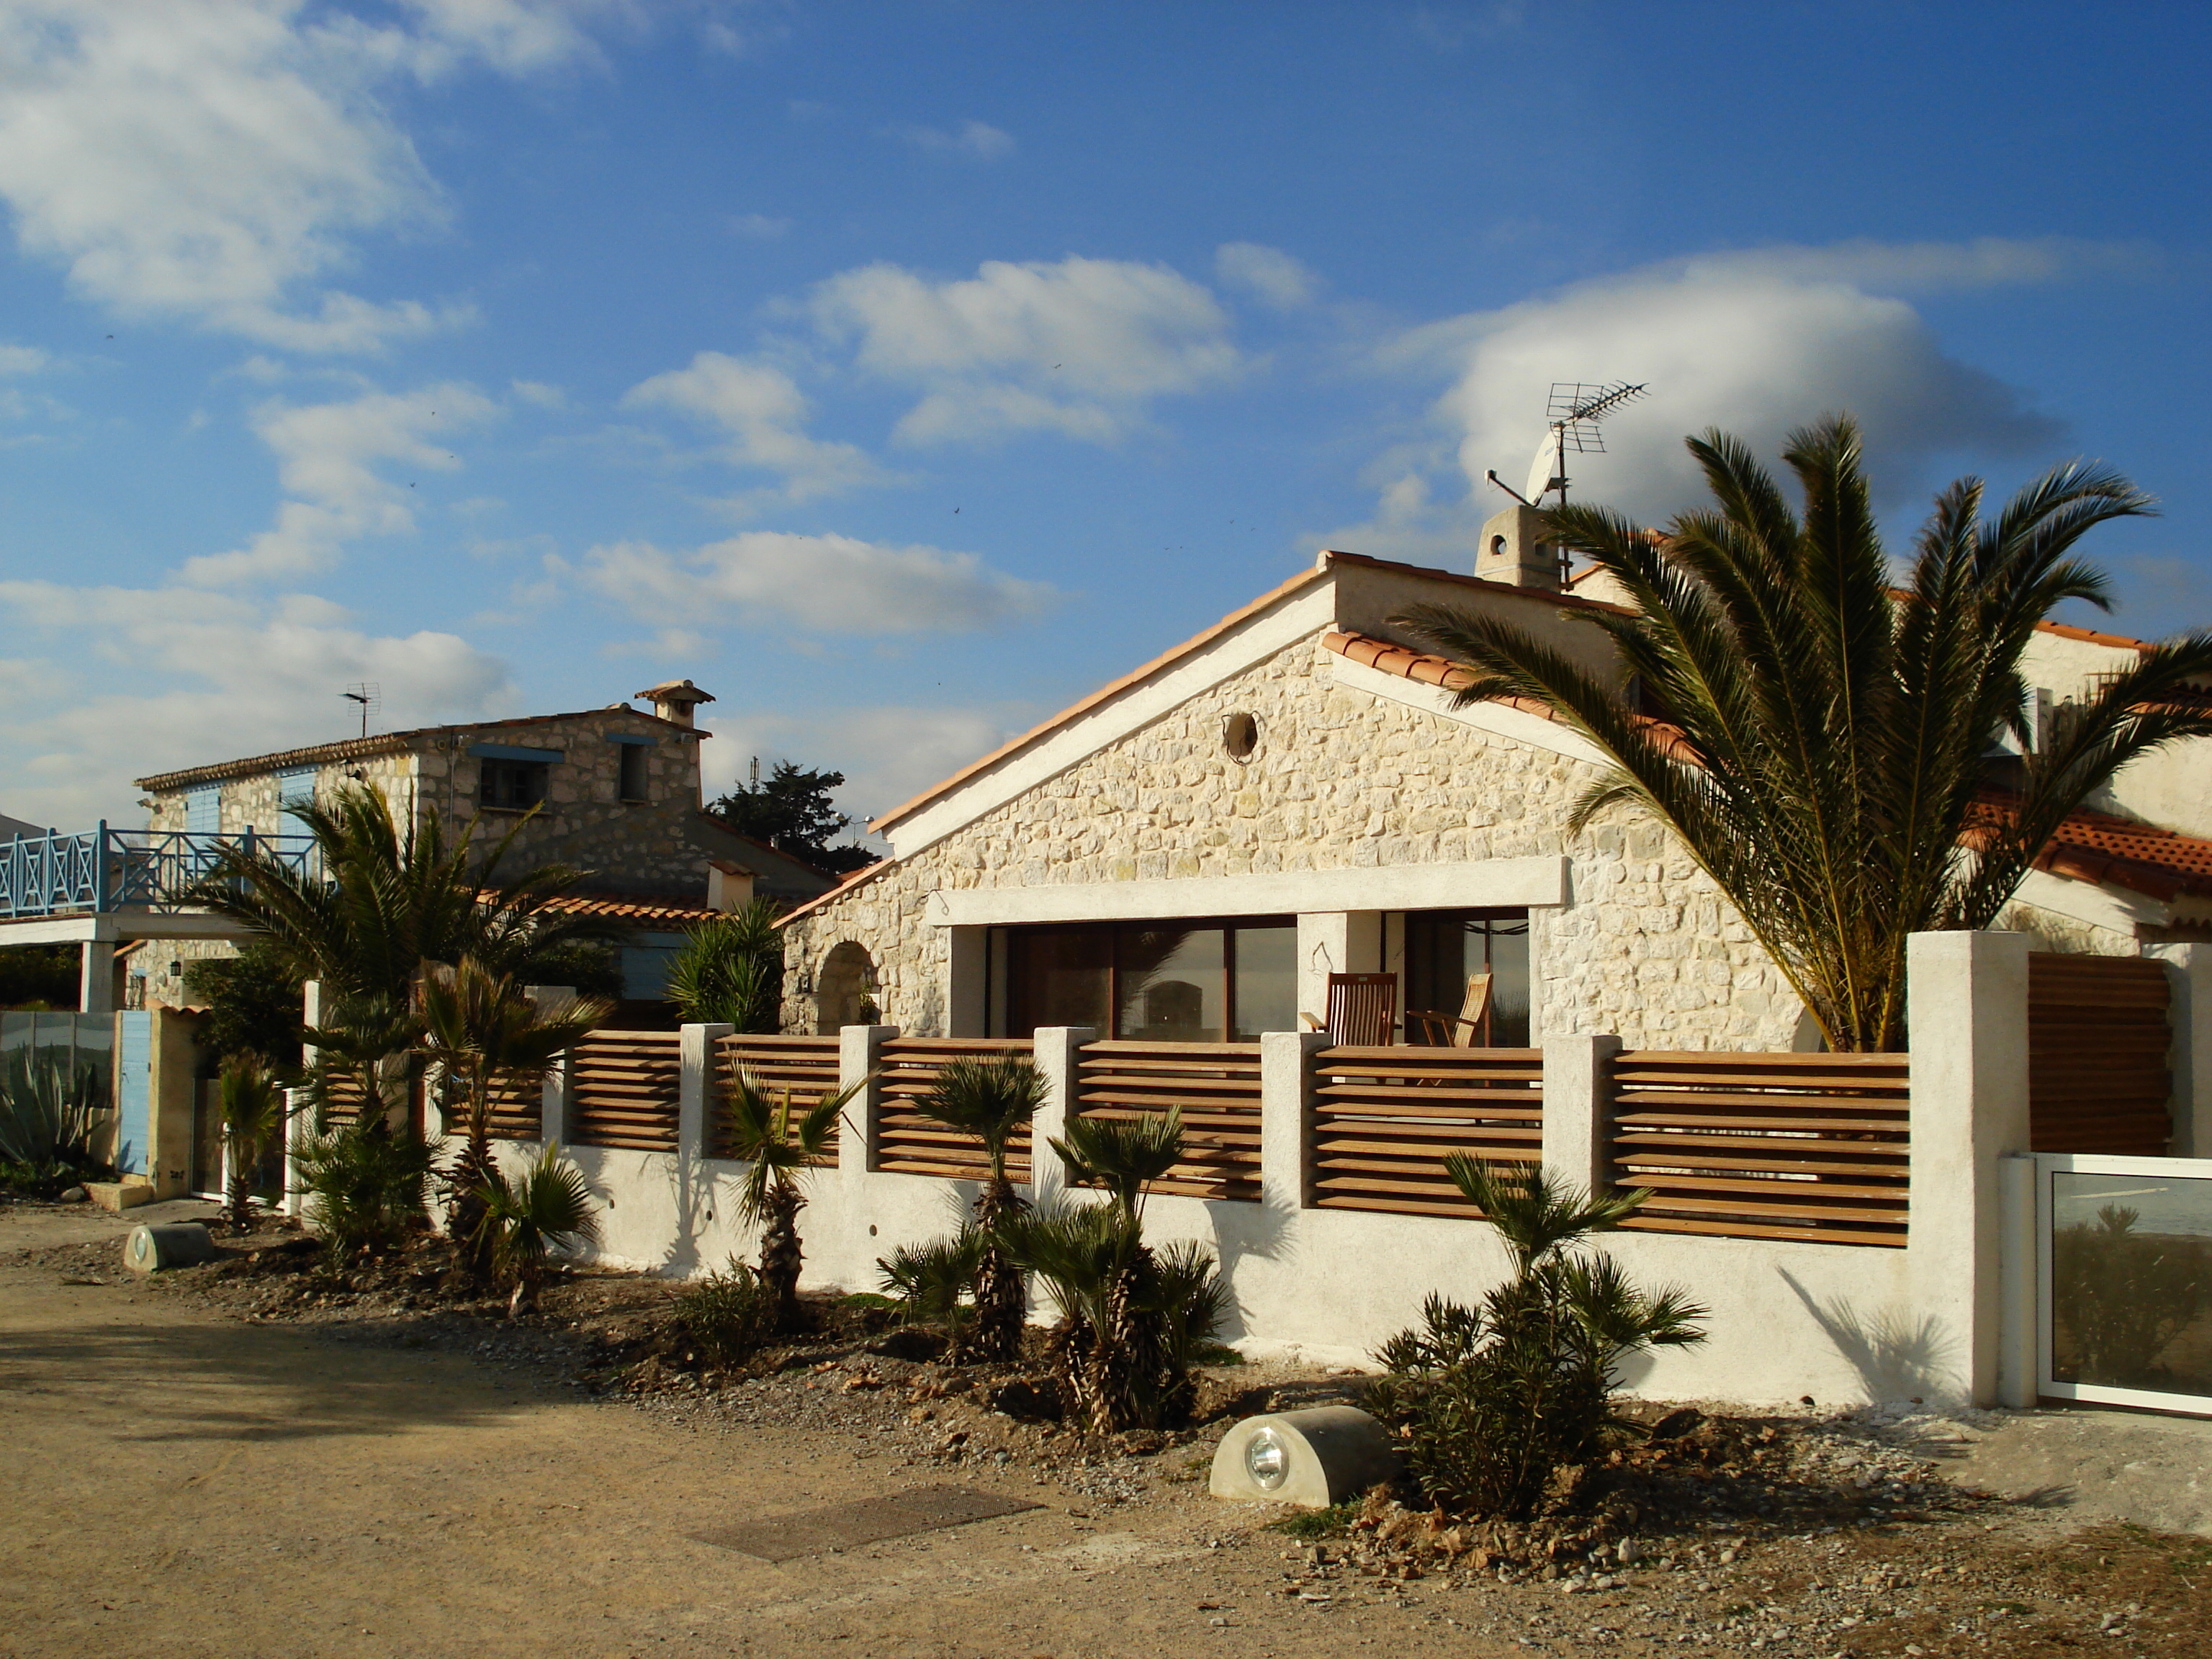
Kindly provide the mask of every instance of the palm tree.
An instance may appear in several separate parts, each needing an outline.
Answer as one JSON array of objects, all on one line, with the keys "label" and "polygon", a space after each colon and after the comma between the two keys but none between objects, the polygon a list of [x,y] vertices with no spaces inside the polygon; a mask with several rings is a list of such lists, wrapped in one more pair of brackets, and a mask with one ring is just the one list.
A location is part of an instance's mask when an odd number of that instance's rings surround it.
[{"label": "palm tree", "polygon": [[1005,1224],[1026,1208],[1006,1174],[1008,1145],[1014,1130],[1031,1121],[1048,1092],[1044,1077],[1028,1056],[1008,1053],[988,1060],[963,1058],[945,1064],[919,1109],[934,1120],[977,1136],[989,1162],[990,1178],[974,1200],[971,1215],[981,1244],[974,1279],[974,1320],[965,1352],[984,1363],[1012,1363],[1019,1359],[1027,1302],[1023,1274],[1000,1237]]},{"label": "palm tree", "polygon": [[1194,1391],[1188,1366],[1226,1308],[1227,1297],[1210,1255],[1197,1244],[1177,1244],[1157,1254],[1142,1241],[1142,1210],[1146,1190],[1181,1160],[1183,1147],[1178,1112],[1127,1120],[1070,1118],[1062,1136],[1050,1141],[1073,1180],[1104,1188],[1104,1201],[1047,1208],[1011,1219],[1002,1230],[1015,1262],[1043,1278],[1064,1317],[1054,1337],[1057,1384],[1074,1415],[1095,1435],[1170,1425],[1187,1416]]},{"label": "palm tree", "polygon": [[1705,1339],[1698,1322],[1708,1312],[1677,1290],[1638,1291],[1610,1259],[1587,1251],[1592,1237],[1617,1230],[1650,1195],[1644,1190],[1589,1194],[1534,1164],[1493,1164],[1456,1152],[1446,1160],[1452,1181],[1498,1232],[1514,1262],[1514,1276],[1472,1308],[1431,1295],[1419,1327],[1394,1335],[1378,1352],[1389,1375],[1370,1390],[1369,1406],[1402,1432],[1407,1467],[1430,1500],[1448,1510],[1526,1519],[1541,1503],[1558,1468],[1587,1464],[1630,1425],[1612,1408],[1623,1360],[1654,1347],[1694,1346]]},{"label": "palm tree", "polygon": [[493,1262],[514,1286],[509,1314],[516,1316],[534,1307],[542,1285],[545,1260],[551,1250],[597,1243],[600,1235],[594,1200],[580,1170],[562,1158],[558,1145],[549,1144],[517,1181],[509,1183],[495,1168],[479,1192],[493,1241]]},{"label": "palm tree", "polygon": [[287,1115],[283,1095],[260,1056],[243,1051],[229,1055],[222,1063],[220,1077],[221,1129],[228,1168],[226,1205],[233,1231],[242,1235],[251,1230],[255,1177],[271,1143],[282,1134]]},{"label": "palm tree", "polygon": [[[2136,665],[2059,709],[2046,737],[2028,745],[2021,660],[2036,624],[2071,599],[2108,604],[2106,580],[2070,550],[2096,524],[2150,511],[2150,499],[2113,472],[2079,462],[2057,469],[2019,491],[1993,522],[1983,520],[1980,481],[1961,480],[1937,496],[1899,592],[1874,520],[1854,423],[1834,416],[1792,434],[1784,454],[1804,495],[1801,518],[1742,443],[1715,430],[1689,441],[1718,506],[1679,515],[1658,535],[1600,507],[1571,504],[1547,515],[1558,545],[1585,555],[1626,589],[1634,613],[1574,612],[1612,637],[1620,672],[1593,673],[1553,645],[1499,620],[1431,604],[1395,620],[1468,669],[1459,705],[1508,696],[1534,699],[1606,753],[1610,772],[1577,804],[1570,830],[1623,802],[1670,828],[1743,918],[1838,1050],[1892,1050],[1905,1045],[1905,944],[1911,933],[1990,926],[2064,818],[2128,763],[2172,740],[2212,734],[2212,708],[2198,689],[2212,671],[2212,632],[2197,631],[2144,651]],[[2008,733],[2031,750],[2000,781],[1989,757]]]},{"label": "palm tree", "polygon": [[775,1299],[781,1328],[790,1329],[798,1319],[797,1288],[804,1261],[797,1218],[806,1200],[801,1184],[809,1168],[821,1158],[844,1107],[865,1085],[867,1079],[835,1092],[827,1092],[794,1123],[789,1090],[782,1091],[780,1103],[771,1101],[765,1087],[746,1068],[739,1067],[727,1095],[731,1152],[749,1165],[740,1189],[739,1214],[762,1228],[760,1278]]},{"label": "palm tree", "polygon": [[775,926],[781,910],[771,900],[755,900],[744,908],[694,928],[669,964],[664,995],[677,1006],[684,1024],[727,1024],[741,1033],[774,1033],[780,1030],[783,959],[781,938]]},{"label": "palm tree", "polygon": [[481,1280],[495,1267],[491,1242],[483,1231],[485,1211],[481,1192],[495,1171],[489,1146],[492,1109],[500,1097],[525,1097],[539,1089],[559,1057],[608,1017],[612,1005],[597,999],[574,999],[541,1008],[509,978],[465,956],[452,967],[432,963],[421,988],[426,1058],[443,1071],[449,1101],[448,1121],[458,1115],[465,1146],[448,1173],[448,1229],[468,1271]]}]

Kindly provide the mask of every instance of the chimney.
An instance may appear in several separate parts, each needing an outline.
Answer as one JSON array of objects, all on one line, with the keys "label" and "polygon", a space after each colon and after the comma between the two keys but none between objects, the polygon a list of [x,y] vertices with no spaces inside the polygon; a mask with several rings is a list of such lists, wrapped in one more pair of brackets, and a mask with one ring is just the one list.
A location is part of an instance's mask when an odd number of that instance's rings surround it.
[{"label": "chimney", "polygon": [[650,699],[655,716],[687,728],[695,726],[694,709],[696,705],[716,700],[712,696],[701,690],[688,678],[659,684],[634,694],[635,697]]},{"label": "chimney", "polygon": [[1561,556],[1559,549],[1544,538],[1544,515],[1539,509],[1516,503],[1493,515],[1483,525],[1474,571],[1478,577],[1521,586],[1558,591],[1562,586]]},{"label": "chimney", "polygon": [[707,908],[727,913],[741,910],[754,899],[756,873],[732,862],[710,859],[708,865]]}]

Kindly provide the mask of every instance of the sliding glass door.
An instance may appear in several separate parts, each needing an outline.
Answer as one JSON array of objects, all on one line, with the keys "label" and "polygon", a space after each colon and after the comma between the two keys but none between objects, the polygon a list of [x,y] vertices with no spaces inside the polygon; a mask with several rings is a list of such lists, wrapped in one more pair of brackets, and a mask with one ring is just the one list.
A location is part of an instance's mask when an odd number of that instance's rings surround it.
[{"label": "sliding glass door", "polygon": [[1091,1024],[1115,1037],[1157,1042],[1247,1042],[1264,1032],[1296,1027],[1296,927],[1291,917],[1076,924],[992,929],[990,935],[991,1034],[1026,1036],[1041,1026]]}]

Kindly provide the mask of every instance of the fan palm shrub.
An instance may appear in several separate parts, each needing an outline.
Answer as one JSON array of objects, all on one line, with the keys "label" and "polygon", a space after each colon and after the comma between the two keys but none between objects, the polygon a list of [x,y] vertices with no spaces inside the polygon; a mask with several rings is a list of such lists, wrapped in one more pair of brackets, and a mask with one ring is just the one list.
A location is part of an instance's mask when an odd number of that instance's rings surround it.
[{"label": "fan palm shrub", "polygon": [[669,965],[663,996],[677,1006],[684,1023],[726,1024],[744,1033],[774,1033],[780,1030],[783,974],[782,941],[775,924],[781,910],[772,901],[755,900],[739,910],[693,927]]},{"label": "fan palm shrub", "polygon": [[969,1357],[983,1363],[1012,1363],[1019,1358],[1028,1308],[1024,1277],[1000,1237],[1006,1225],[1026,1207],[1006,1176],[1007,1151],[1013,1132],[1031,1121],[1048,1093],[1045,1077],[1027,1055],[1009,1053],[986,1060],[963,1057],[945,1065],[929,1093],[919,1103],[921,1111],[938,1121],[975,1135],[981,1143],[988,1162],[990,1176],[973,1202],[972,1217],[978,1245],[973,1279],[974,1316],[965,1350]]},{"label": "fan palm shrub", "polygon": [[260,1055],[241,1050],[228,1056],[222,1065],[219,1079],[221,1133],[227,1166],[226,1207],[233,1231],[242,1234],[251,1230],[252,1201],[258,1173],[270,1148],[282,1136],[289,1115],[283,1092]]},{"label": "fan palm shrub", "polygon": [[426,1215],[426,1191],[436,1164],[433,1151],[410,1130],[397,1132],[378,1119],[365,1115],[345,1127],[314,1137],[294,1160],[306,1196],[308,1214],[333,1261],[384,1254],[397,1247]]},{"label": "fan palm shrub", "polygon": [[1073,1181],[1103,1188],[1102,1200],[1037,1209],[1001,1224],[1014,1262],[1043,1279],[1063,1316],[1054,1337],[1055,1382],[1071,1416],[1094,1435],[1174,1425],[1187,1418],[1194,1390],[1190,1365],[1228,1308],[1228,1298],[1210,1252],[1192,1243],[1155,1252],[1142,1238],[1145,1194],[1182,1158],[1181,1116],[1173,1111],[1126,1121],[1073,1117],[1051,1145]]},{"label": "fan palm shrub", "polygon": [[[983,1231],[970,1222],[950,1236],[922,1243],[901,1246],[877,1261],[881,1290],[898,1303],[903,1324],[936,1328],[946,1340],[945,1362],[957,1365],[978,1356],[975,1337],[978,1317],[968,1299],[974,1290],[987,1244]],[[1006,1249],[1002,1242],[991,1241],[988,1248]]]},{"label": "fan palm shrub", "polygon": [[1557,1469],[1588,1464],[1628,1425],[1613,1407],[1622,1360],[1650,1348],[1700,1343],[1705,1310],[1673,1288],[1649,1293],[1632,1287],[1613,1261],[1587,1249],[1592,1237],[1617,1229],[1649,1196],[1644,1191],[1584,1194],[1537,1165],[1493,1164],[1455,1152],[1446,1162],[1452,1180],[1508,1247],[1513,1276],[1473,1307],[1431,1295],[1419,1327],[1394,1335],[1377,1353],[1389,1375],[1370,1390],[1369,1406],[1402,1433],[1407,1469],[1431,1502],[1452,1512],[1526,1520],[1543,1504]]},{"label": "fan palm shrub", "polygon": [[492,1240],[483,1226],[485,1212],[481,1194],[495,1171],[489,1144],[491,1115],[499,1098],[525,1097],[540,1089],[558,1058],[607,1018],[612,1006],[593,999],[571,999],[542,1007],[507,975],[495,972],[471,957],[449,967],[433,963],[420,988],[427,1058],[441,1071],[449,1127],[458,1125],[465,1144],[448,1171],[448,1231],[459,1249],[465,1270],[481,1280],[495,1270]]},{"label": "fan palm shrub", "polygon": [[[1911,933],[1990,926],[2064,818],[2130,761],[2179,738],[2212,735],[2212,704],[2197,693],[2212,672],[2212,631],[2179,635],[2056,710],[2049,731],[2031,742],[2021,661],[2036,625],[2069,599],[2108,605],[2106,580],[2072,550],[2098,524],[2150,511],[2150,499],[2114,472],[2078,462],[2045,474],[1986,520],[1980,481],[1966,478],[1942,492],[1918,536],[1901,592],[1874,519],[1855,423],[1836,416],[1791,434],[1784,454],[1802,495],[1799,512],[1741,441],[1714,430],[1686,441],[1717,501],[1654,533],[1600,506],[1571,503],[1547,514],[1553,540],[1590,560],[1626,590],[1634,614],[1577,610],[1574,618],[1610,636],[1620,672],[1594,673],[1553,645],[1498,618],[1429,604],[1394,620],[1470,671],[1456,702],[1532,698],[1607,756],[1611,770],[1576,805],[1571,828],[1622,802],[1669,828],[1743,918],[1837,1050],[1893,1050],[1905,1046],[1905,943]],[[2008,780],[1993,777],[1990,755],[2004,738],[2027,750]]]},{"label": "fan palm shrub", "polygon": [[802,1184],[810,1169],[822,1158],[845,1105],[865,1086],[866,1079],[822,1097],[794,1121],[790,1091],[786,1088],[776,1101],[748,1068],[739,1067],[726,1097],[728,1153],[748,1164],[739,1188],[739,1216],[762,1229],[759,1277],[775,1299],[780,1328],[790,1329],[797,1323],[799,1281],[803,1267],[803,1246],[797,1219],[806,1201]]},{"label": "fan palm shrub", "polygon": [[512,1288],[510,1313],[516,1316],[535,1308],[542,1286],[547,1260],[555,1250],[569,1250],[599,1241],[600,1234],[596,1202],[581,1172],[562,1155],[558,1144],[550,1144],[512,1182],[494,1168],[480,1190],[495,1267]]}]

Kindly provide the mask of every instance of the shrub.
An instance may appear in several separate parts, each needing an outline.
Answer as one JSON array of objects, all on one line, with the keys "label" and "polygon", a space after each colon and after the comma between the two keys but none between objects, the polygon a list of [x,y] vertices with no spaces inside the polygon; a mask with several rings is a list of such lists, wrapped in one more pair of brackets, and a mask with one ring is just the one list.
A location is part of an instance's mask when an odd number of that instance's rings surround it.
[{"label": "shrub", "polygon": [[946,1339],[945,1363],[957,1364],[976,1357],[973,1340],[977,1319],[970,1299],[988,1244],[982,1231],[970,1224],[949,1237],[922,1244],[902,1246],[877,1262],[881,1285],[896,1299],[903,1324],[940,1330]]},{"label": "shrub", "polygon": [[207,1009],[200,1039],[205,1048],[222,1058],[241,1053],[258,1055],[270,1071],[281,1076],[295,1073],[300,1066],[304,1031],[301,980],[265,939],[242,945],[235,956],[191,960],[185,967],[184,983],[187,994]]},{"label": "shrub", "polygon": [[1455,1182],[1502,1236],[1513,1258],[1514,1277],[1472,1308],[1432,1295],[1425,1306],[1422,1325],[1390,1338],[1377,1355],[1390,1374],[1370,1390],[1370,1406],[1404,1437],[1407,1466],[1431,1502],[1451,1511],[1526,1520],[1540,1508],[1557,1468],[1588,1463],[1627,1425],[1612,1408],[1619,1362],[1650,1346],[1693,1345],[1705,1335],[1694,1323],[1705,1311],[1674,1290],[1648,1294],[1632,1288],[1611,1260],[1581,1253],[1590,1235],[1616,1229],[1644,1200],[1642,1191],[1592,1197],[1533,1165],[1493,1165],[1457,1152],[1447,1163]]},{"label": "shrub", "polygon": [[425,1193],[436,1161],[431,1149],[410,1130],[392,1131],[375,1118],[367,1120],[314,1139],[295,1160],[301,1184],[307,1195],[310,1216],[334,1260],[389,1250],[426,1219]]},{"label": "shrub", "polygon": [[534,1306],[541,1286],[546,1260],[551,1252],[596,1243],[599,1237],[595,1200],[581,1172],[562,1156],[558,1144],[549,1144],[517,1181],[510,1182],[494,1167],[479,1191],[492,1261],[513,1289],[510,1313],[519,1313]]},{"label": "shrub", "polygon": [[975,1245],[967,1286],[975,1307],[967,1346],[980,1361],[1009,1363],[1018,1360],[1027,1311],[1025,1278],[999,1239],[1002,1228],[1024,1207],[1006,1174],[1007,1152],[1013,1132],[1030,1121],[1048,1095],[1045,1079],[1029,1056],[1007,1053],[987,1060],[963,1057],[945,1064],[920,1109],[939,1121],[975,1135],[982,1144],[991,1172],[971,1206]]},{"label": "shrub", "polygon": [[55,1169],[89,1173],[100,1168],[90,1150],[93,1136],[110,1113],[106,1080],[97,1062],[73,1058],[64,1050],[22,1047],[9,1051],[0,1068],[0,1159],[39,1170]]},{"label": "shrub", "polygon": [[220,1080],[221,1128],[228,1168],[226,1206],[233,1229],[240,1234],[250,1230],[256,1180],[270,1145],[281,1135],[286,1119],[285,1100],[258,1055],[241,1050],[230,1054],[222,1064]]},{"label": "shrub", "polygon": [[775,1033],[780,1028],[783,974],[782,939],[775,926],[779,908],[769,900],[756,900],[741,910],[695,927],[669,964],[664,994],[678,1008],[684,1023],[727,1024],[741,1033]]},{"label": "shrub", "polygon": [[674,1295],[675,1314],[702,1357],[716,1365],[727,1366],[741,1364],[757,1352],[776,1334],[779,1310],[776,1298],[751,1268],[733,1256],[724,1269],[688,1284]]}]

